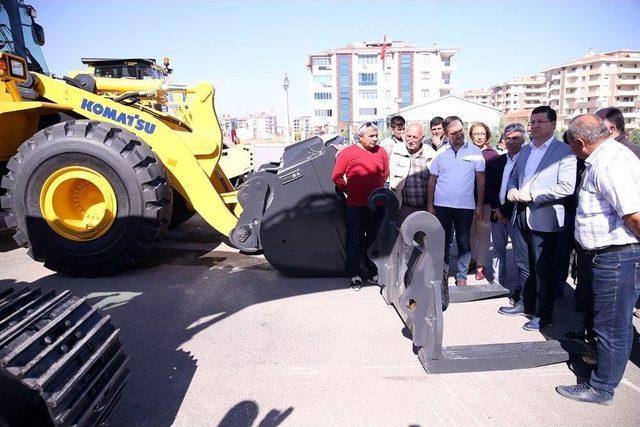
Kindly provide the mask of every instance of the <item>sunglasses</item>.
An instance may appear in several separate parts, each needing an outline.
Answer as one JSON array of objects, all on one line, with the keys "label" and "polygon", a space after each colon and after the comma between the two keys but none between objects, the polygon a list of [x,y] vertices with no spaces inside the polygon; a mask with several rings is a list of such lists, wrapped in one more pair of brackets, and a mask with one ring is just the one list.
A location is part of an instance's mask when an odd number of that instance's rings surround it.
[{"label": "sunglasses", "polygon": [[373,126],[376,126],[377,128],[377,123],[375,122],[365,122],[364,125],[363,123],[359,129],[360,130]]}]

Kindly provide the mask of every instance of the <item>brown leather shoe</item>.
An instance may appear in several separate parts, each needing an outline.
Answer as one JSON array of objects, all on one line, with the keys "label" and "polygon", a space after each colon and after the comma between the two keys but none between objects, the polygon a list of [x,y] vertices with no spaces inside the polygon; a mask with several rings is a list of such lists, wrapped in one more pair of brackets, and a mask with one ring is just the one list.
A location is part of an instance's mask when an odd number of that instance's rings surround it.
[{"label": "brown leather shoe", "polygon": [[467,286],[467,279],[457,279],[456,282],[456,286],[461,287]]},{"label": "brown leather shoe", "polygon": [[484,270],[477,270],[475,274],[475,279],[478,280],[482,280],[486,279],[486,277],[484,273]]}]

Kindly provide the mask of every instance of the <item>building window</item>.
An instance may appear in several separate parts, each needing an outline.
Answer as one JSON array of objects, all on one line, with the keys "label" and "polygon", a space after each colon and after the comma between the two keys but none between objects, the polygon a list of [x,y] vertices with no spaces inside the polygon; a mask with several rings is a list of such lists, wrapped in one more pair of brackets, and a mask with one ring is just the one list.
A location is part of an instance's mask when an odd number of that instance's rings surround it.
[{"label": "building window", "polygon": [[422,89],[421,92],[421,96],[425,98],[428,97],[429,97],[429,89]]},{"label": "building window", "polygon": [[377,61],[378,55],[374,54],[375,55],[358,55],[358,63],[362,65],[367,64],[373,64],[377,63]]},{"label": "building window", "polygon": [[314,83],[320,84],[321,86],[326,87],[330,87],[331,85],[331,76],[329,75],[314,75],[313,78]]},{"label": "building window", "polygon": [[421,74],[421,79],[425,80],[430,78],[430,72],[428,71],[422,71]]},{"label": "building window", "polygon": [[317,117],[331,117],[332,115],[332,110],[330,109],[322,109],[320,110],[316,110],[314,111],[314,115]]},{"label": "building window", "polygon": [[359,73],[358,76],[359,85],[364,86],[372,86],[377,85],[377,74],[375,73]]},{"label": "building window", "polygon": [[373,116],[377,115],[377,108],[360,108],[359,110],[359,114],[362,116],[369,116],[373,115]]},{"label": "building window", "polygon": [[318,92],[314,93],[314,99],[317,100],[327,100],[332,99],[332,94],[329,92]]},{"label": "building window", "polygon": [[360,90],[359,93],[359,97],[362,99],[376,99],[378,98],[378,94],[377,90]]},{"label": "building window", "polygon": [[387,99],[391,99],[391,92],[390,90],[386,90],[385,97]]},{"label": "building window", "polygon": [[451,66],[451,58],[449,57],[443,59],[443,64],[446,68],[447,67]]},{"label": "building window", "polygon": [[411,104],[412,74],[412,59],[410,53],[401,53],[400,56],[400,99],[401,97],[400,108],[406,107]]},{"label": "building window", "polygon": [[329,57],[314,57],[313,60],[313,65],[316,66],[326,66],[331,65]]},{"label": "building window", "polygon": [[430,55],[427,53],[420,55],[423,63],[429,63],[430,59]]},{"label": "building window", "polygon": [[340,121],[346,123],[351,121],[351,95],[350,62],[350,55],[338,55],[338,70],[339,90],[338,94],[339,118]]}]

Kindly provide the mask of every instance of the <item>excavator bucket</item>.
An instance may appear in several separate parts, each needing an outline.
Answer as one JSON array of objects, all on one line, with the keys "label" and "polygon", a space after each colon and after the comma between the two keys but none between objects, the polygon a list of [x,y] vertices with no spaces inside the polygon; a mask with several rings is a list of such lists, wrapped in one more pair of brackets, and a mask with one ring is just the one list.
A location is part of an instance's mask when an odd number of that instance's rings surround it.
[{"label": "excavator bucket", "polygon": [[270,165],[255,173],[243,183],[239,191],[238,198],[243,210],[236,226],[229,235],[231,243],[243,252],[252,253],[263,251],[266,259],[277,269],[285,274],[299,277],[344,276],[346,271],[346,259],[344,243],[346,234],[344,197],[336,188],[331,179],[336,153],[335,144],[343,144],[343,138],[338,136],[326,142],[318,136],[285,148],[281,162],[277,165]]},{"label": "excavator bucket", "polygon": [[370,256],[378,267],[379,283],[383,288],[382,294],[388,304],[392,304],[411,332],[413,343],[418,349],[419,359],[427,373],[443,373],[522,369],[569,361],[571,354],[582,355],[588,354],[588,349],[572,341],[561,342],[554,340],[531,342],[501,343],[483,345],[443,346],[444,319],[443,312],[449,302],[462,302],[494,296],[499,290],[474,286],[467,286],[471,291],[456,291],[443,284],[444,249],[444,231],[436,217],[426,212],[416,212],[407,217],[400,226],[398,222],[399,213],[397,199],[389,189],[378,189],[372,195],[369,202],[370,209],[384,208],[384,216],[375,242],[369,249]]},{"label": "excavator bucket", "polygon": [[58,293],[54,291],[42,292],[38,289],[23,288],[17,291],[10,289],[0,291],[0,425],[65,426],[71,425],[84,426],[103,425],[119,399],[129,371],[126,366],[128,359],[119,340],[119,331],[110,322],[110,318],[99,313],[82,298],[74,296],[68,291]]}]

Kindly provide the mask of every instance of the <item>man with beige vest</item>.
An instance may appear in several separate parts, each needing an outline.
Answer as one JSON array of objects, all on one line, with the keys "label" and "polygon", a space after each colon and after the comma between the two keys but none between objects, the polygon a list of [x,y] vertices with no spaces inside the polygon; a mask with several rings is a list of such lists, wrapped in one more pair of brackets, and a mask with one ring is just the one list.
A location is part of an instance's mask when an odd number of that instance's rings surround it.
[{"label": "man with beige vest", "polygon": [[390,172],[390,188],[395,193],[401,208],[401,221],[414,212],[426,209],[426,200],[428,177],[429,173],[428,168],[436,153],[431,146],[423,145],[424,135],[424,126],[419,123],[412,123],[405,129],[404,144],[396,144],[391,152],[389,168]]}]

